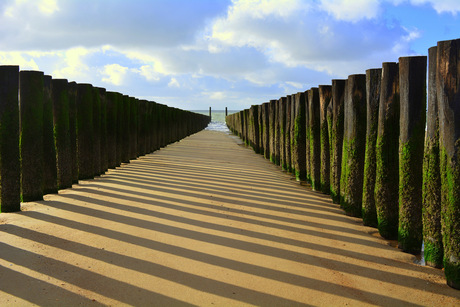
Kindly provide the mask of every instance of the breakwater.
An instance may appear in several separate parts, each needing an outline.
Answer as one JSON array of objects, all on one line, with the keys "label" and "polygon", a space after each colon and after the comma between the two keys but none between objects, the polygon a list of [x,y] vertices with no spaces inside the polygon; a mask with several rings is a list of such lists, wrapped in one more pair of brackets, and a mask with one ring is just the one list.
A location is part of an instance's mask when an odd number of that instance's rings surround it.
[{"label": "breakwater", "polygon": [[[286,171],[293,173],[297,180],[309,182],[314,190],[331,195],[333,202],[340,204],[347,214],[362,218],[365,225],[377,227],[382,237],[398,241],[398,247],[407,253],[420,254],[423,242],[426,265],[444,269],[448,285],[460,290],[460,39],[448,41],[442,41],[428,50],[428,56],[400,57],[398,63],[383,63],[381,68],[368,70],[363,74],[350,75],[346,80],[332,80],[332,85],[320,85],[303,92],[295,93],[227,116],[226,121],[230,130],[241,137],[246,144]],[[427,81],[427,58],[428,62],[428,85]]]},{"label": "breakwater", "polygon": [[81,84],[63,79],[55,79],[38,71],[20,71],[18,66],[0,66],[0,212],[12,212],[20,210],[20,202],[42,200],[44,194],[51,193],[70,187],[79,180],[90,179],[131,160],[159,149],[205,128],[211,120],[208,116],[178,109],[150,101],[140,99],[87,84]]}]

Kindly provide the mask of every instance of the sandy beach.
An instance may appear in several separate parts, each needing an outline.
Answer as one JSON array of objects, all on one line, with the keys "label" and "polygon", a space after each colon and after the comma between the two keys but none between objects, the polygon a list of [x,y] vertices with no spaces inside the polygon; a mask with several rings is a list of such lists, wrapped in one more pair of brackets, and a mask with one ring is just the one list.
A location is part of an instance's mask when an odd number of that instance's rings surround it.
[{"label": "sandy beach", "polygon": [[204,131],[133,161],[92,180],[83,181],[69,189],[45,197],[44,201],[24,203],[20,213],[0,213],[0,306],[42,305],[47,306],[103,305],[168,306],[196,305],[201,306],[345,306],[383,305],[388,306],[460,306],[460,292],[446,286],[443,271],[414,264],[415,257],[402,252],[380,237],[376,229],[363,226],[362,221],[345,215],[338,205],[332,203],[329,196],[312,191],[308,186],[302,186],[279,168],[244,146],[234,137],[223,132]]}]

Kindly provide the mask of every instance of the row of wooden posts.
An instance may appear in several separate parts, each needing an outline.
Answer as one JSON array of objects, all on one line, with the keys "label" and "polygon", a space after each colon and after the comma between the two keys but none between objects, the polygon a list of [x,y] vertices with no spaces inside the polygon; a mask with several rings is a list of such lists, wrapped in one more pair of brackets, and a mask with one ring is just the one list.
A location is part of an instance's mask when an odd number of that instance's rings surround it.
[{"label": "row of wooden posts", "polygon": [[377,227],[382,237],[389,239],[397,239],[399,247],[405,252],[420,254],[424,241],[424,256],[427,265],[439,268],[444,267],[447,283],[452,287],[460,289],[460,39],[441,42],[429,49],[428,86],[427,81],[427,56],[401,57],[398,63],[383,63],[382,68],[366,70],[366,74],[351,75],[345,80],[332,80],[332,85],[324,85],[258,105],[226,117],[227,126],[257,152],[289,172],[293,172],[298,180],[310,182],[313,189],[330,195],[349,215],[361,217],[365,225]]},{"label": "row of wooden posts", "polygon": [[159,149],[205,128],[211,119],[207,116],[178,109],[150,101],[139,99],[86,84],[80,84],[62,79],[55,79],[38,71],[19,71],[19,66],[0,66],[0,212],[12,212],[20,210],[20,202],[43,200],[43,194],[56,193],[60,189],[69,188],[80,180],[92,178],[133,159]]}]

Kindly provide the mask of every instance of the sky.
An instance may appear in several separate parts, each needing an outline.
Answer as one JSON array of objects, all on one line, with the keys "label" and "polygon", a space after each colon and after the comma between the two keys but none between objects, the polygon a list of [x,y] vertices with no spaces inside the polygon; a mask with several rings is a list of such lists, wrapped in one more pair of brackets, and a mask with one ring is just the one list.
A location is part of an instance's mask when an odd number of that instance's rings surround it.
[{"label": "sky", "polygon": [[460,38],[460,0],[39,0],[0,0],[0,65],[20,65],[20,70],[38,70],[56,78],[63,78],[80,83],[88,83],[113,91],[187,110],[226,109],[239,110],[324,84],[331,84],[331,79],[343,79],[352,74],[362,74],[368,69],[381,67],[383,62],[397,62],[400,56],[427,55],[428,49],[439,41]]}]

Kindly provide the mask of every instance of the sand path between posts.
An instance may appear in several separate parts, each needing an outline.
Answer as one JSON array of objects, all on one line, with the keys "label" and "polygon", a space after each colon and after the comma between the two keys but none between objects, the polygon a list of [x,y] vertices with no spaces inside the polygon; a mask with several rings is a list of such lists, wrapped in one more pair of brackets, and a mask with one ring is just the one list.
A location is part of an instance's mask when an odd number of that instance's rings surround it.
[{"label": "sand path between posts", "polygon": [[414,264],[414,256],[403,253],[379,237],[375,229],[363,226],[359,219],[346,216],[339,206],[331,203],[329,196],[314,192],[309,187],[299,185],[291,176],[241,144],[233,137],[221,132],[203,131],[156,152],[132,161],[93,180],[87,180],[54,195],[46,195],[44,201],[23,204],[21,213],[0,214],[0,305],[89,306],[107,305],[164,306],[188,305],[211,306],[235,306],[250,305],[273,306],[318,305],[455,306],[460,306],[460,292],[446,286],[442,271]]}]

